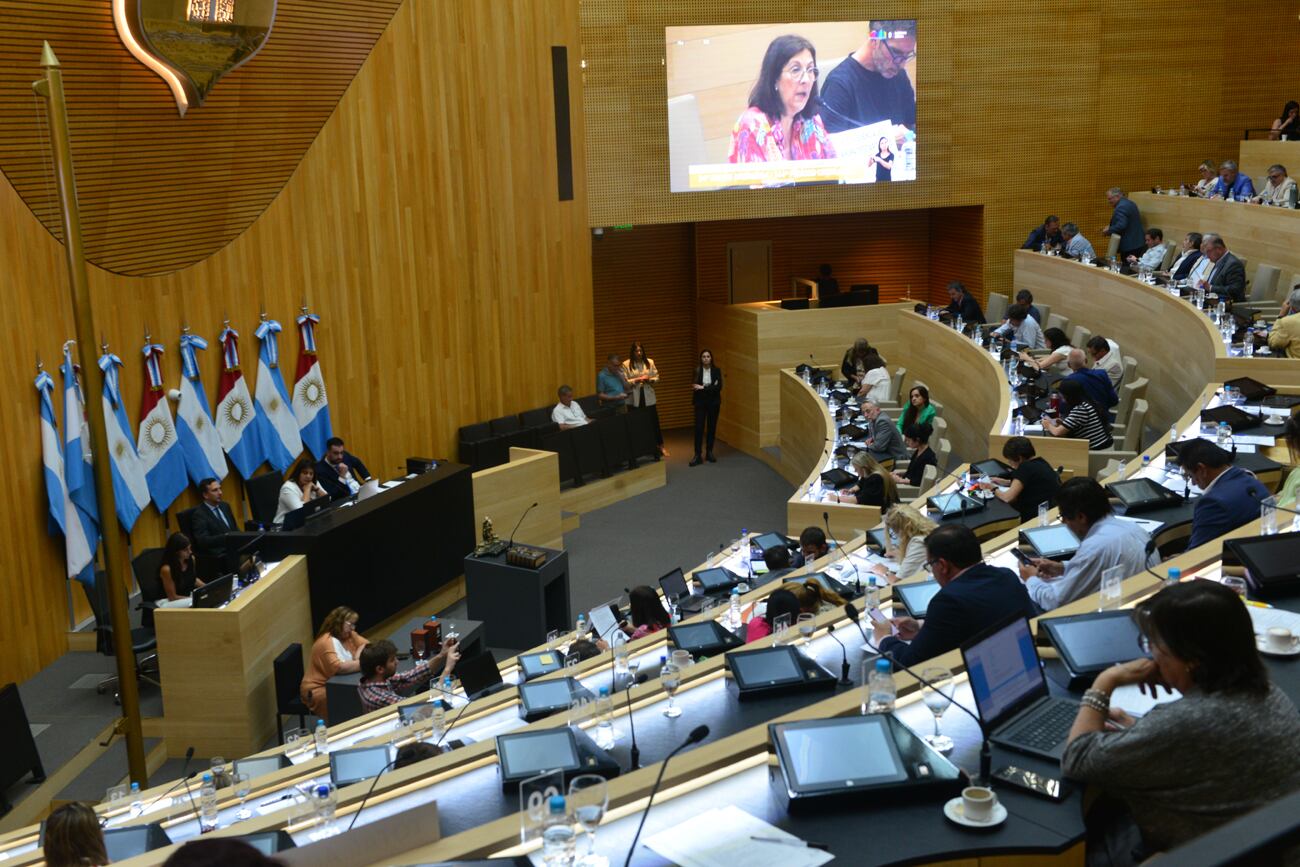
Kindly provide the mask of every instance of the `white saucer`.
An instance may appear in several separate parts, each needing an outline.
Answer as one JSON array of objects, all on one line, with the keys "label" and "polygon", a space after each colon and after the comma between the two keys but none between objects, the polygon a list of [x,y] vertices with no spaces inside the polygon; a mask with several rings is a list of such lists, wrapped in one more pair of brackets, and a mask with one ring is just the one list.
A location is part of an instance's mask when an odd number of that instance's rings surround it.
[{"label": "white saucer", "polygon": [[972,828],[990,828],[998,826],[1006,820],[1008,813],[1004,805],[999,802],[994,805],[989,819],[981,822],[965,818],[962,798],[958,796],[945,803],[943,811],[947,818],[960,825]]},{"label": "white saucer", "polygon": [[1300,655],[1300,642],[1295,642],[1290,650],[1278,650],[1267,647],[1265,636],[1256,635],[1256,643],[1258,651],[1266,656],[1281,657],[1290,657]]},{"label": "white saucer", "polygon": [[973,496],[979,499],[988,500],[992,499],[995,495],[993,491],[980,489],[974,492]]}]

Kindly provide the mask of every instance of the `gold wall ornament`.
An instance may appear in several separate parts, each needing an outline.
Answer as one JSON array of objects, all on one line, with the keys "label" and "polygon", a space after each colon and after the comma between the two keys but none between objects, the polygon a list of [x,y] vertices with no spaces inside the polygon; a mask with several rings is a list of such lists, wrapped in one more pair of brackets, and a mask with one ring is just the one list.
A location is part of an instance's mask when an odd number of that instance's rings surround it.
[{"label": "gold wall ornament", "polygon": [[270,37],[276,10],[276,0],[111,0],[116,31],[130,53],[162,78],[170,88],[182,117],[192,107],[201,105],[221,77],[233,71],[256,55]]}]

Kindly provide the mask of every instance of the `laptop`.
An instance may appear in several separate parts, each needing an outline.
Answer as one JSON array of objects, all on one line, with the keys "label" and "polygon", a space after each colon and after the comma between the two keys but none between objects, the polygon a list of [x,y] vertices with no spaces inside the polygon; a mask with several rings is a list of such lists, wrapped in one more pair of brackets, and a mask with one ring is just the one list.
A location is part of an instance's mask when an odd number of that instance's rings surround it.
[{"label": "laptop", "polygon": [[308,519],[317,515],[329,507],[333,503],[329,497],[318,497],[301,507],[286,514],[281,526],[281,530],[288,531],[300,529],[304,526]]},{"label": "laptop", "polygon": [[233,591],[234,574],[228,574],[207,582],[204,586],[196,588],[191,595],[191,607],[196,609],[205,608],[219,608],[229,602]]},{"label": "laptop", "polygon": [[472,700],[495,692],[505,687],[500,671],[491,652],[485,651],[476,655],[462,657],[456,665],[456,673],[467,697]]},{"label": "laptop", "polygon": [[1078,710],[1079,701],[1050,696],[1028,620],[1021,615],[994,627],[962,646],[961,650],[979,715],[992,743],[1049,760],[1059,761],[1064,751],[1067,737]]},{"label": "laptop", "polygon": [[657,579],[665,599],[676,605],[681,612],[694,614],[702,610],[706,599],[702,596],[693,596],[684,576],[682,569],[678,567]]}]

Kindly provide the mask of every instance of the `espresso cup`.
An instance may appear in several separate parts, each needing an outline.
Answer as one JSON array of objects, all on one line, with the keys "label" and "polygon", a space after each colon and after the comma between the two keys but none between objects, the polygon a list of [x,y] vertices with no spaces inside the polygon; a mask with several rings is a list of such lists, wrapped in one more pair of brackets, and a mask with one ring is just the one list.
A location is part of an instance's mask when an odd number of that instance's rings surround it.
[{"label": "espresso cup", "polygon": [[966,787],[962,792],[963,814],[967,819],[977,822],[986,822],[991,818],[993,809],[997,801],[996,794],[989,788],[977,786]]},{"label": "espresso cup", "polygon": [[1288,652],[1294,649],[1296,642],[1296,636],[1288,629],[1284,627],[1271,627],[1266,630],[1265,641],[1267,649],[1279,652]]}]

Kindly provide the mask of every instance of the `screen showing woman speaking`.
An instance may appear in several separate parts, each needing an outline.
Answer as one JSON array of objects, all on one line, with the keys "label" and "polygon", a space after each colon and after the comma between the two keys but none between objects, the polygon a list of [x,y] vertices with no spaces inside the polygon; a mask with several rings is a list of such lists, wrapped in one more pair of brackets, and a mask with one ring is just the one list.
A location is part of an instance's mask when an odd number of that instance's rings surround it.
[{"label": "screen showing woman speaking", "polygon": [[671,191],[680,192],[818,184],[851,184],[908,181],[916,179],[916,85],[917,29],[915,19],[874,21],[667,27],[665,33]]}]

